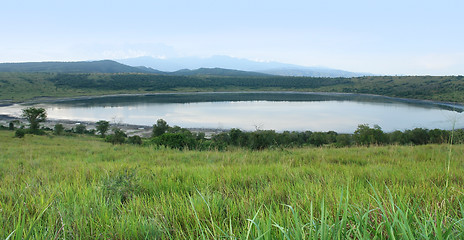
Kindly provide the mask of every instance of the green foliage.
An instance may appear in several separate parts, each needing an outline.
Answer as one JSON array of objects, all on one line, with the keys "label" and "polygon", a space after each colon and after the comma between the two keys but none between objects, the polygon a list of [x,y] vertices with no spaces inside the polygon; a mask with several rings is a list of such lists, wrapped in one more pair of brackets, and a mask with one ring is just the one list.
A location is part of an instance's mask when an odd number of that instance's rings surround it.
[{"label": "green foliage", "polygon": [[109,122],[104,120],[101,120],[96,123],[96,129],[99,134],[104,138],[106,133],[109,129]]},{"label": "green foliage", "polygon": [[75,126],[74,131],[74,132],[78,134],[82,134],[86,133],[86,126],[83,124],[79,124]]},{"label": "green foliage", "polygon": [[253,91],[260,90],[330,92],[336,92],[374,94],[395,97],[432,100],[448,102],[459,102],[464,103],[464,79],[460,76],[374,76],[354,78],[322,78],[300,77],[264,76],[179,76],[152,74],[129,74],[65,73],[0,73],[0,96],[4,99],[19,101],[45,96],[52,97],[70,97],[74,96],[131,93],[163,92],[182,91]]},{"label": "green foliage", "polygon": [[360,124],[362,125],[358,125],[358,127],[355,131],[353,135],[353,139],[357,145],[366,145],[368,146],[373,144],[375,145],[379,145],[387,143],[388,139],[384,132],[381,130],[380,126],[376,125],[375,124],[373,128],[371,128],[366,124]]},{"label": "green foliage", "polygon": [[58,123],[56,125],[55,123],[54,130],[54,134],[57,135],[62,135],[64,132],[64,126],[62,124]]},{"label": "green foliage", "polygon": [[155,138],[153,141],[159,145],[163,145],[163,146],[175,149],[183,150],[184,148],[191,149],[195,149],[196,145],[195,140],[192,135],[190,135],[183,133],[165,133]]},{"label": "green foliage", "polygon": [[106,136],[105,141],[114,144],[122,144],[126,142],[126,139],[127,135],[122,130],[118,128],[114,128],[113,130],[113,134],[109,135]]},{"label": "green foliage", "polygon": [[168,128],[169,130],[169,125],[162,119],[158,119],[156,124],[153,125],[152,135],[153,137],[157,137],[162,135],[167,132]]},{"label": "green foliage", "polygon": [[15,137],[19,138],[23,138],[27,132],[25,129],[20,129],[22,128],[18,129],[15,131]]},{"label": "green foliage", "polygon": [[22,117],[24,117],[29,123],[31,132],[34,133],[38,132],[40,123],[45,121],[47,117],[47,115],[45,109],[43,108],[27,107],[29,108],[22,109]]},{"label": "green foliage", "polygon": [[135,135],[133,136],[128,137],[127,142],[127,143],[137,145],[141,145],[143,142],[140,136]]},{"label": "green foliage", "polygon": [[321,132],[314,132],[310,135],[309,139],[309,143],[310,143],[315,146],[318,147],[329,143],[327,139],[327,137],[325,133]]},{"label": "green foliage", "polygon": [[13,122],[9,122],[8,129],[9,130],[15,130],[15,127]]}]

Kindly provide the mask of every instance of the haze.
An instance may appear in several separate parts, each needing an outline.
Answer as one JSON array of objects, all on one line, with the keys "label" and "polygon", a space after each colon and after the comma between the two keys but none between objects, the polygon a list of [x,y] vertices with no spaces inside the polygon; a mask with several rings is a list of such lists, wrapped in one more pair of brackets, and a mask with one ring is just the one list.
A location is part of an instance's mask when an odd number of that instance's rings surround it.
[{"label": "haze", "polygon": [[0,40],[0,62],[61,61],[70,61],[129,58],[143,56],[151,56],[159,58],[196,57],[207,57],[215,55],[223,55],[259,61],[275,61],[306,66],[322,66],[352,71],[391,75],[464,75],[464,31],[462,31],[464,2],[459,1],[260,1],[155,1],[45,1],[3,1],[0,10],[0,20],[2,24],[2,36]]}]

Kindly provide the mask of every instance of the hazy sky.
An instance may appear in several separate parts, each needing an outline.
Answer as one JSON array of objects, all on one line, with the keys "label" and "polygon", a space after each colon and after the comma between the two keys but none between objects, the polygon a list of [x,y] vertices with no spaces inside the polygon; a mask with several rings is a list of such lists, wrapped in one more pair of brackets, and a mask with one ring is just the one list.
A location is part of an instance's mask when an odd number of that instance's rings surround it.
[{"label": "hazy sky", "polygon": [[214,55],[224,55],[261,61],[276,61],[307,66],[323,66],[353,71],[381,74],[436,75],[464,75],[464,0],[411,1],[405,0],[337,0],[276,1],[246,0],[222,1],[218,0],[164,1],[133,0],[127,1],[81,0],[77,1],[51,0],[14,0],[0,3],[1,36],[0,41],[0,62],[55,61],[67,61],[128,58],[147,55],[163,58],[191,56],[207,57]]}]

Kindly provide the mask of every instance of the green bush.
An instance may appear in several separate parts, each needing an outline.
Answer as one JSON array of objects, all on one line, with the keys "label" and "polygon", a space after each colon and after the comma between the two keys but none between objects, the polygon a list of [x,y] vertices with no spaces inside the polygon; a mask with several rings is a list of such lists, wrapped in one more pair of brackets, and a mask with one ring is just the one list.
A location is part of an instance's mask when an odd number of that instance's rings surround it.
[{"label": "green bush", "polygon": [[23,138],[25,135],[27,131],[24,129],[17,129],[15,132],[15,137],[19,138]]},{"label": "green bush", "polygon": [[135,136],[128,137],[127,142],[127,143],[136,145],[140,145],[142,144],[142,140],[140,136],[134,135]]}]

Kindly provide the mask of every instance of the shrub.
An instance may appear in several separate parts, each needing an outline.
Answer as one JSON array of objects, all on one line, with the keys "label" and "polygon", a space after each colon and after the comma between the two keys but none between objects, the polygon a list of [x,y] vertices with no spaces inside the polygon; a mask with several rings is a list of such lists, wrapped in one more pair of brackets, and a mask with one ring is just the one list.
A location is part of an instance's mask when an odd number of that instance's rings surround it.
[{"label": "shrub", "polygon": [[116,128],[114,129],[113,130],[113,134],[106,136],[105,140],[106,142],[110,142],[113,144],[121,144],[125,143],[127,135],[120,129]]},{"label": "shrub", "polygon": [[142,144],[142,140],[140,136],[136,135],[133,136],[129,137],[128,136],[127,142],[130,144],[140,145]]},{"label": "shrub", "polygon": [[17,129],[15,132],[15,137],[19,138],[23,138],[25,136],[26,132],[26,130],[24,129]]},{"label": "shrub", "polygon": [[58,123],[59,124],[55,124],[54,129],[54,134],[57,135],[62,135],[64,131],[64,129],[63,125]]}]

